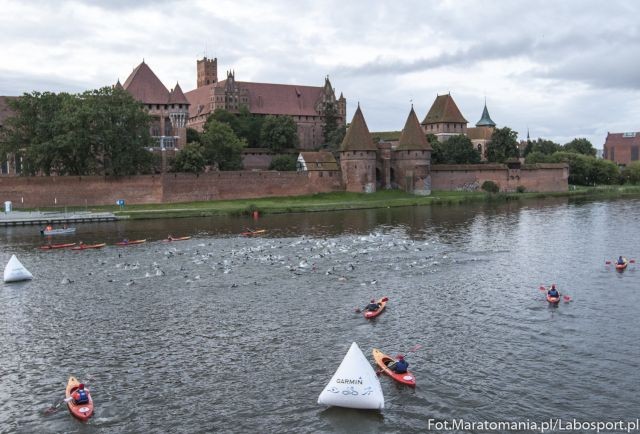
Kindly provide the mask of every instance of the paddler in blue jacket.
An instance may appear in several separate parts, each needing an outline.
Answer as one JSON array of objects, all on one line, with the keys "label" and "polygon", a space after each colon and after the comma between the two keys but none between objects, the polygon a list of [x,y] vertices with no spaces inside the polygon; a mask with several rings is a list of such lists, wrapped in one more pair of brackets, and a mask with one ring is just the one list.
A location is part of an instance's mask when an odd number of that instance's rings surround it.
[{"label": "paddler in blue jacket", "polygon": [[379,306],[375,299],[372,299],[370,303],[365,307],[365,311],[374,311],[378,310]]},{"label": "paddler in blue jacket", "polygon": [[618,265],[622,265],[624,264],[624,260],[621,255],[620,257],[619,255],[618,261],[617,259],[617,263]]},{"label": "paddler in blue jacket", "polygon": [[550,297],[552,297],[556,298],[560,296],[558,290],[557,292],[556,285],[554,284],[552,284],[552,286],[547,295]]},{"label": "paddler in blue jacket", "polygon": [[406,373],[408,368],[409,364],[404,358],[403,354],[398,354],[396,357],[396,361],[389,364],[388,367],[398,374]]}]

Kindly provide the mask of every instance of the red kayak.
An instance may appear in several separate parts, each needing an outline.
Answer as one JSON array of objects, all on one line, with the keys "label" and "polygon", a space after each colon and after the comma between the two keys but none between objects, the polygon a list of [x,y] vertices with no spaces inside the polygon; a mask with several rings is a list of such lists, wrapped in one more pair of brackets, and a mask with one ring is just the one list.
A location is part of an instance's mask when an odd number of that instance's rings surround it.
[{"label": "red kayak", "polygon": [[415,376],[409,371],[402,373],[397,373],[391,369],[387,366],[389,363],[394,362],[394,359],[386,355],[379,350],[374,348],[372,352],[374,359],[376,363],[380,368],[382,372],[389,376],[396,381],[401,383],[407,385],[415,387],[416,383]]},{"label": "red kayak", "polygon": [[92,397],[87,389],[85,389],[87,393],[89,399],[89,403],[80,404],[76,404],[73,399],[70,399],[73,392],[77,389],[80,382],[73,376],[69,378],[65,393],[67,400],[68,398],[67,405],[71,414],[77,418],[84,421],[88,420],[93,414],[94,408]]},{"label": "red kayak", "polygon": [[66,243],[62,244],[53,244],[45,245],[38,247],[42,250],[45,250],[60,249],[74,246],[77,244],[75,243]]},{"label": "red kayak", "polygon": [[554,297],[547,295],[546,297],[548,302],[552,304],[558,304],[560,301],[560,296],[556,297]]},{"label": "red kayak", "polygon": [[261,235],[266,233],[266,230],[264,229],[261,229],[257,230],[252,230],[244,232],[241,233],[242,236],[249,237]]},{"label": "red kayak", "polygon": [[628,262],[627,258],[621,258],[623,259],[623,263],[621,264],[615,263],[615,268],[618,270],[622,270],[626,269],[627,266],[629,261]]},{"label": "red kayak", "polygon": [[79,250],[94,249],[98,249],[103,247],[107,244],[105,243],[101,243],[97,244],[81,244],[72,248],[72,250]]},{"label": "red kayak", "polygon": [[377,310],[373,311],[365,310],[363,314],[365,318],[369,319],[374,318],[381,314],[385,307],[388,300],[388,297],[384,297],[377,301],[379,307]]},{"label": "red kayak", "polygon": [[115,243],[116,245],[121,246],[125,246],[141,244],[146,242],[146,239],[140,239],[142,240],[137,240],[123,241]]}]

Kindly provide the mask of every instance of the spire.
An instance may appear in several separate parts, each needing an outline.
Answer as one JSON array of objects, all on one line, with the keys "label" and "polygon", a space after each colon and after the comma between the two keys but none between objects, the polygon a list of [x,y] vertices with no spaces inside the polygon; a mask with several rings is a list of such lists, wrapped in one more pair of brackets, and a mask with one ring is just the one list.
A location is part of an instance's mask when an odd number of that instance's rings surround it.
[{"label": "spire", "polygon": [[476,127],[480,127],[484,126],[489,127],[494,127],[497,125],[492,120],[490,117],[487,107],[486,102],[486,97],[485,99],[485,103],[481,119],[476,123]]},{"label": "spire", "polygon": [[367,126],[358,101],[358,106],[351,123],[341,145],[341,151],[375,151],[377,150]]},{"label": "spire", "polygon": [[181,89],[178,82],[177,81],[175,88],[171,90],[169,98],[169,103],[172,104],[185,104],[189,105],[189,101],[188,100]]},{"label": "spire", "polygon": [[442,123],[461,123],[466,124],[467,120],[462,115],[449,92],[447,95],[438,95],[422,123],[424,125]]},{"label": "spire", "polygon": [[400,136],[397,150],[433,150],[427,139],[422,129],[412,104],[412,106],[404,127]]}]

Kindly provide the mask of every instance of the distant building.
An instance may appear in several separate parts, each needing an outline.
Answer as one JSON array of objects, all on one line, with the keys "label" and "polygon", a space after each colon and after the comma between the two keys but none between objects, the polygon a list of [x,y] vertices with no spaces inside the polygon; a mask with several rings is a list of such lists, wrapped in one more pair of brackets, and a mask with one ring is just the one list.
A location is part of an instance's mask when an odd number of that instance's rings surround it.
[{"label": "distant building", "polygon": [[626,132],[624,133],[608,133],[606,139],[603,149],[603,158],[614,162],[620,165],[624,166],[639,160],[640,140],[640,132]]},{"label": "distant building", "polygon": [[319,151],[315,152],[301,152],[298,157],[296,163],[297,171],[338,171],[340,170],[337,162],[332,153],[327,151]]},{"label": "distant building", "polygon": [[242,106],[246,106],[250,113],[258,115],[291,116],[297,125],[298,136],[301,149],[315,149],[324,143],[322,128],[324,123],[324,103],[335,103],[337,111],[337,124],[341,126],[345,125],[346,109],[346,100],[342,94],[337,99],[328,77],[325,78],[324,86],[309,86],[236,81],[234,71],[228,71],[225,80],[218,81],[217,66],[217,59],[207,59],[197,60],[197,88],[185,94],[190,104],[188,126],[201,132],[208,117],[217,109],[224,109],[231,112],[237,113]]},{"label": "distant building", "polygon": [[485,100],[485,103],[481,118],[476,124],[476,128],[467,128],[467,136],[480,154],[482,160],[486,160],[486,153],[487,145],[491,140],[493,133],[495,130],[496,125],[491,118],[488,111]]},{"label": "distant building", "polygon": [[177,82],[173,89],[169,90],[165,87],[148,65],[143,61],[132,72],[122,85],[119,80],[115,86],[123,89],[130,93],[133,97],[145,107],[152,119],[150,129],[150,133],[155,142],[155,149],[181,149],[186,143],[186,123],[188,115],[189,102]]}]

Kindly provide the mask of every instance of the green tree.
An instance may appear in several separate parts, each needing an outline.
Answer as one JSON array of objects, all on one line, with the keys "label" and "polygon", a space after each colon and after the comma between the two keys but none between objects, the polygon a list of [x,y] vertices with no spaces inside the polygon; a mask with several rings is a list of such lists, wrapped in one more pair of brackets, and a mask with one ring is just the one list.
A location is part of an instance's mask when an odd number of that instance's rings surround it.
[{"label": "green tree", "polygon": [[526,157],[525,162],[526,164],[547,163],[552,162],[552,156],[541,152],[536,151],[529,153]]},{"label": "green tree", "polygon": [[596,157],[596,150],[588,139],[584,138],[575,138],[571,142],[564,144],[563,149],[567,152],[574,152],[586,155]]},{"label": "green tree", "polygon": [[242,163],[242,150],[246,147],[246,143],[243,139],[239,139],[228,124],[220,122],[210,118],[205,125],[204,131],[201,137],[201,142],[204,148],[204,157],[207,164],[216,164],[220,170],[241,170],[243,166]]},{"label": "green tree", "polygon": [[297,127],[293,119],[288,116],[273,116],[269,115],[264,120],[261,133],[261,139],[264,144],[274,152],[279,152],[285,149],[294,148],[298,145]]},{"label": "green tree", "polygon": [[528,142],[527,146],[525,149],[524,156],[526,157],[530,152],[535,152],[543,154],[550,155],[556,152],[561,151],[562,147],[558,144],[550,140],[538,138],[537,140]]},{"label": "green tree", "polygon": [[590,179],[594,184],[607,185],[621,184],[621,173],[617,164],[609,160],[599,159],[588,156],[591,160],[591,166],[589,176]]},{"label": "green tree", "polygon": [[262,124],[264,117],[252,114],[250,112],[246,105],[241,105],[237,118],[237,129],[234,130],[239,138],[243,138],[246,140],[248,147],[261,147],[261,134]]},{"label": "green tree", "polygon": [[199,173],[203,172],[206,164],[204,156],[204,147],[199,143],[193,142],[187,144],[185,147],[177,152],[174,161],[173,159],[172,170],[174,172],[180,172]]},{"label": "green tree", "polygon": [[186,139],[187,143],[200,143],[200,132],[193,128],[187,128],[186,133]]},{"label": "green tree", "polygon": [[56,94],[47,92],[27,94],[10,102],[15,115],[7,120],[7,127],[0,142],[0,152],[19,154],[23,159],[22,172],[28,175],[56,173],[62,175],[128,175],[148,171],[151,164],[151,155],[146,149],[152,145],[149,133],[149,117],[139,104],[125,91],[109,87],[73,95],[65,93]]},{"label": "green tree", "polygon": [[276,157],[272,160],[268,170],[287,171],[295,171],[296,167],[297,157],[294,155],[281,155]]},{"label": "green tree", "polygon": [[621,176],[623,180],[627,183],[635,185],[640,183],[640,161],[636,161],[626,166],[622,171]]},{"label": "green tree", "polygon": [[503,163],[510,158],[519,158],[519,152],[517,138],[517,132],[514,131],[507,127],[495,129],[492,135],[491,141],[487,144],[486,155],[488,162],[494,162]]},{"label": "green tree", "polygon": [[338,113],[337,108],[335,102],[326,101],[323,106],[323,126],[322,124],[324,142],[327,147],[331,141],[332,134],[337,130],[338,126],[337,121],[338,117]]},{"label": "green tree", "polygon": [[325,145],[328,150],[332,152],[338,151],[343,140],[346,134],[347,127],[344,125],[338,127],[330,134],[327,142]]},{"label": "green tree", "polygon": [[435,149],[432,153],[432,158],[438,162],[438,164],[475,164],[480,163],[481,159],[480,153],[475,149],[471,141],[467,136],[462,135],[458,135],[450,138],[444,142],[435,144],[437,146],[431,145]]}]

